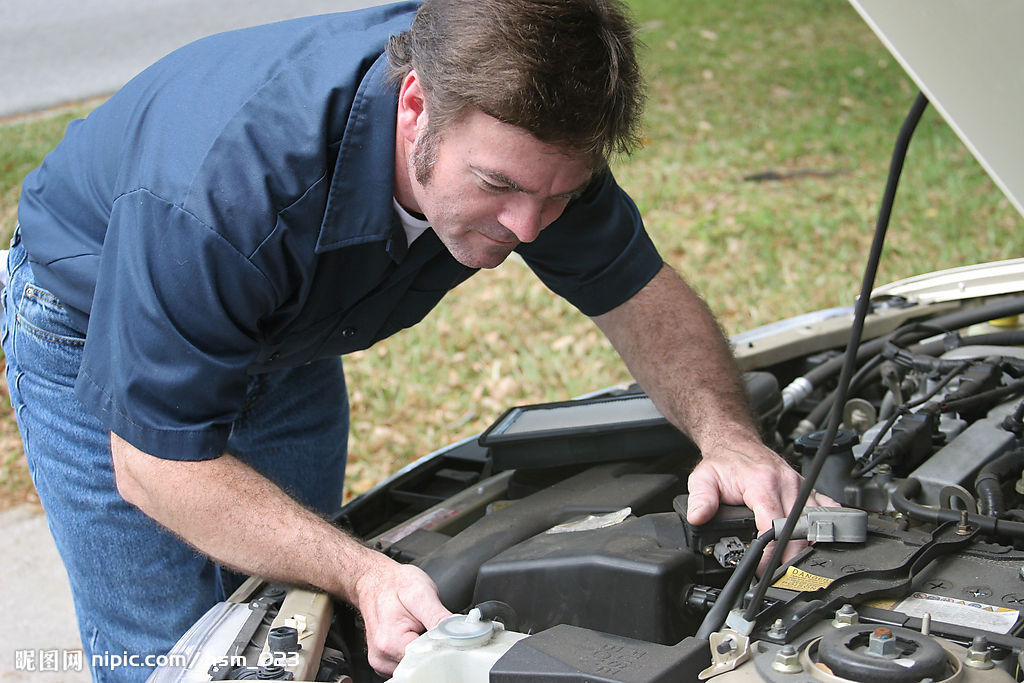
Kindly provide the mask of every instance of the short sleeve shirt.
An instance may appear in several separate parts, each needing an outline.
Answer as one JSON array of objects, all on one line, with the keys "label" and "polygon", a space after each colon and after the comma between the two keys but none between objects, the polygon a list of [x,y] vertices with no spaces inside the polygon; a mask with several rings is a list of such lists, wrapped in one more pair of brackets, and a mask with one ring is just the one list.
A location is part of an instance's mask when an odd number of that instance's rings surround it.
[{"label": "short sleeve shirt", "polygon": [[[454,260],[430,229],[409,245],[393,207],[396,92],[386,81],[385,41],[410,25],[417,3],[401,3],[352,12],[304,18],[212,36],[175,51],[139,75],[85,119],[71,123],[63,142],[26,179],[18,209],[22,235],[37,282],[60,299],[87,338],[75,390],[80,400],[105,426],[144,452],[171,459],[208,459],[223,453],[231,423],[240,415],[249,376],[358,350],[420,321],[450,290],[475,272]],[[606,171],[537,240],[517,250],[546,285],[590,316],[604,313],[628,299],[653,277],[662,264],[631,201]]]}]

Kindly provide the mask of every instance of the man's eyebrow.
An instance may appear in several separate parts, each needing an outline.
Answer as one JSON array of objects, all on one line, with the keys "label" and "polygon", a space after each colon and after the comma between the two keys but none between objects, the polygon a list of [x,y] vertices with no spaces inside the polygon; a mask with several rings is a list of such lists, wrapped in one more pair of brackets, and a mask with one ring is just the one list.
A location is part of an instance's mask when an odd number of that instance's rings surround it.
[{"label": "man's eyebrow", "polygon": [[[502,172],[477,166],[471,164],[470,168],[479,174],[483,176],[489,181],[509,188],[509,189],[531,195],[539,194],[536,190],[532,190],[522,187],[515,181]],[[589,176],[580,186],[572,190],[554,195],[549,198],[560,198],[574,199],[581,196],[593,178]]]}]

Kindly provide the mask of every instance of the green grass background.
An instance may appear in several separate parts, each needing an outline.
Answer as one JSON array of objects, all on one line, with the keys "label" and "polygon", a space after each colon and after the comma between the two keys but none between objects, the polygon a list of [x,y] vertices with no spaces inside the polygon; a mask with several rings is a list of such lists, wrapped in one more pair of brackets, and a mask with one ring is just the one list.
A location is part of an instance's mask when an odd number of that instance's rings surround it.
[{"label": "green grass background", "polygon": [[[808,310],[851,303],[857,290],[896,133],[917,89],[850,6],[841,0],[793,0],[783,3],[748,0],[632,0],[640,28],[649,94],[644,148],[613,165],[619,181],[634,197],[663,256],[703,294],[730,334]],[[513,260],[494,271],[481,273],[452,293],[424,323],[346,361],[353,410],[347,495],[357,494],[413,458],[483,429],[510,405],[566,398],[629,379],[627,371],[590,321],[542,288],[521,262]],[[1024,255],[1024,222],[941,118],[929,109],[917,131],[901,183],[879,279],[880,283],[930,270]],[[57,142],[69,119],[87,114],[89,105],[0,125],[0,229],[7,234],[14,228],[19,182]],[[0,506],[34,500],[10,411],[0,419]],[[780,181],[752,182],[746,176],[769,171],[792,176]]]}]

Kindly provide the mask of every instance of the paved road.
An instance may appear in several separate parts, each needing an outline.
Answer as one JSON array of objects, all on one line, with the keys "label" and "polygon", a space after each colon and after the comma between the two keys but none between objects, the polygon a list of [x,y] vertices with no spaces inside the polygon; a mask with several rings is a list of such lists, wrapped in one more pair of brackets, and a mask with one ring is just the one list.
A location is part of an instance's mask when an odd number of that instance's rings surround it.
[{"label": "paved road", "polygon": [[[0,118],[41,110],[72,101],[109,94],[162,55],[194,39],[220,31],[295,17],[343,10],[379,4],[379,0],[223,0],[213,3],[203,0],[61,0],[0,0]],[[0,563],[4,576],[0,605],[0,681],[35,683],[83,683],[89,680],[88,673],[65,669],[65,655],[73,665],[74,652],[81,647],[73,612],[67,578],[46,527],[45,518],[37,508],[22,507],[0,513],[0,527],[5,535],[0,547]],[[54,664],[59,671],[39,671]]]},{"label": "paved road", "polygon": [[[5,537],[0,546],[0,565],[4,572],[3,589],[0,596],[0,681],[26,683],[86,683],[89,679],[87,672],[64,666],[64,657],[71,666],[81,645],[71,603],[71,595],[66,575],[46,526],[45,518],[36,507],[24,506],[0,513],[0,525]],[[51,653],[56,653],[56,671],[42,671],[40,664],[46,659],[45,669],[49,669]]]},{"label": "paved road", "polygon": [[324,13],[380,4],[380,0],[199,0],[56,0],[1,0],[0,5],[0,117],[39,110],[62,103],[111,93],[148,65],[173,49],[202,36],[226,30],[300,16]]}]

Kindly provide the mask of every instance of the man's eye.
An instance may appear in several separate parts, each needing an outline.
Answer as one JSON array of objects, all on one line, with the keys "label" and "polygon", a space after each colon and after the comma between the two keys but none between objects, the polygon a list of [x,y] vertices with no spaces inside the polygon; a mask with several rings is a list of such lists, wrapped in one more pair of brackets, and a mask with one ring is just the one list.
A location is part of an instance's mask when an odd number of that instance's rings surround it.
[{"label": "man's eye", "polygon": [[480,178],[480,185],[485,191],[493,193],[503,193],[509,191],[510,188],[506,186],[494,184]]}]

